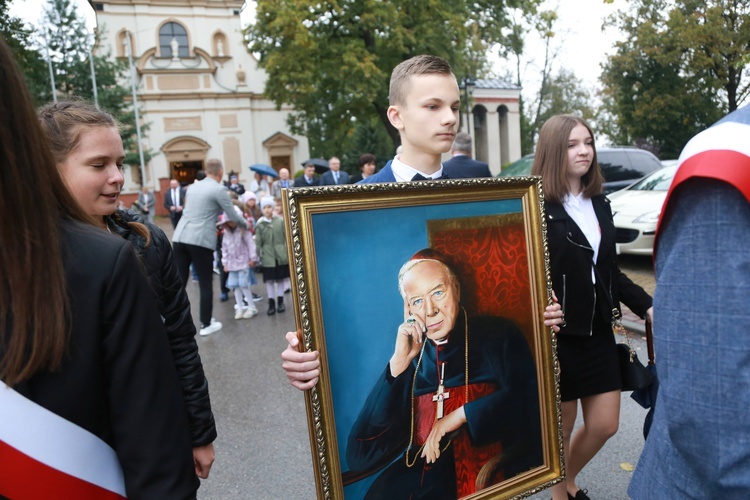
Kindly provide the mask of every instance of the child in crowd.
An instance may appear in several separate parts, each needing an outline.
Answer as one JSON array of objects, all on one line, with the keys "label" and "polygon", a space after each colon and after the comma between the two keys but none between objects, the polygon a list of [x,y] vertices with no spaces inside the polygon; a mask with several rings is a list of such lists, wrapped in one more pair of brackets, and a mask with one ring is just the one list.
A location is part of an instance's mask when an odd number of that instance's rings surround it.
[{"label": "child in crowd", "polygon": [[273,201],[275,202],[274,214],[282,218],[284,217],[283,204],[281,203],[281,199],[277,198]]},{"label": "child in crowd", "polygon": [[[250,319],[258,313],[257,309],[252,299],[250,278],[256,259],[256,248],[251,231],[239,227],[225,216],[217,225],[225,227],[222,242],[222,264],[224,271],[228,273],[226,287],[234,290],[236,305],[235,319]],[[243,210],[235,205],[234,210],[242,216]]]},{"label": "child in crowd", "polygon": [[[275,204],[273,197],[268,196],[261,199],[261,208],[263,216],[259,219],[256,228],[256,243],[263,271],[263,275],[267,290],[269,307],[267,314],[272,315],[277,312],[281,313],[285,311],[283,299],[284,290],[290,286],[290,275],[284,224],[284,219],[274,214]],[[277,297],[276,302],[273,297]]]}]

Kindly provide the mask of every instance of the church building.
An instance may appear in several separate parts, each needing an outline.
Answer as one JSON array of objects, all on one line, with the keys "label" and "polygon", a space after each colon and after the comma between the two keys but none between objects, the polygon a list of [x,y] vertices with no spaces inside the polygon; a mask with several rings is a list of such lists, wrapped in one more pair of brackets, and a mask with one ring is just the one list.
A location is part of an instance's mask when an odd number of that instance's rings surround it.
[{"label": "church building", "polygon": [[242,183],[249,184],[254,177],[248,166],[257,163],[269,164],[278,171],[283,166],[293,172],[301,167],[301,162],[309,158],[308,138],[290,133],[286,120],[291,108],[276,109],[275,103],[263,97],[266,75],[246,48],[239,16],[246,0],[89,0],[96,14],[97,29],[102,36],[98,49],[115,57],[127,59],[130,51],[136,71],[137,97],[141,123],[149,123],[149,128],[142,138],[142,145],[156,154],[144,167],[142,180],[139,165],[132,165],[125,173],[126,179],[122,199],[128,206],[143,183],[157,195],[157,214],[166,214],[159,200],[170,179],[174,178],[185,184],[191,183],[208,158],[217,157],[223,161],[225,173],[235,172]]}]

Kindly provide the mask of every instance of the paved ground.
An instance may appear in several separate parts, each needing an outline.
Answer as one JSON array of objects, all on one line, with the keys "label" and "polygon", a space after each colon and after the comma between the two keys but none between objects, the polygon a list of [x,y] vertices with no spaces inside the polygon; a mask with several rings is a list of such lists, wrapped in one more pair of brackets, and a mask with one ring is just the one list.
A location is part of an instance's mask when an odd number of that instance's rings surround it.
[{"label": "paved ground", "polygon": [[[267,317],[265,301],[257,303],[261,313],[253,319],[234,321],[233,301],[219,303],[217,291],[213,315],[225,325],[222,330],[208,337],[197,337],[198,344],[209,382],[213,408],[217,423],[219,436],[215,444],[217,459],[209,479],[203,482],[199,495],[200,499],[231,500],[257,499],[261,500],[314,499],[316,494],[303,394],[289,386],[280,365],[280,353],[285,346],[284,332],[295,329],[293,307],[289,307],[285,313]],[[578,478],[593,499],[623,499],[631,476],[630,465],[635,465],[643,444],[641,429],[645,411],[633,402],[627,392],[622,399],[622,413],[620,431]],[[653,279],[650,272],[650,258],[624,258],[621,263],[625,272],[649,292],[653,292]],[[192,282],[187,288],[192,304],[198,304],[198,285]],[[643,360],[645,356],[644,342],[637,335],[634,344]],[[171,237],[172,229],[168,219],[157,218],[157,222]],[[263,284],[254,286],[254,291],[266,296]],[[540,499],[550,498],[547,490],[535,496]],[[197,305],[192,312],[197,322]],[[218,292],[218,278],[214,287]]]},{"label": "paved ground", "polygon": [[[627,255],[621,255],[618,260],[621,270],[633,281],[644,289],[648,293],[653,296],[655,285],[652,257],[648,257]],[[632,332],[641,334],[645,334],[645,322],[623,305],[622,307],[623,317],[623,323],[626,328]]]}]

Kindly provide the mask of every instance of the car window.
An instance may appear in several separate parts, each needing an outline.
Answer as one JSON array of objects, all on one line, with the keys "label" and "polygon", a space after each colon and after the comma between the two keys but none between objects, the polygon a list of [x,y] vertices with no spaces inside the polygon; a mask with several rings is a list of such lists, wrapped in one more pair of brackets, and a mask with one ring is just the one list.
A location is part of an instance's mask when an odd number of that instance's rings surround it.
[{"label": "car window", "polygon": [[633,171],[629,158],[625,151],[609,151],[605,150],[597,153],[598,161],[606,182],[611,182],[620,181],[638,178],[642,176]]},{"label": "car window", "polygon": [[639,173],[634,177],[641,177],[647,174],[655,171],[663,167],[660,161],[654,156],[645,151],[637,150],[628,151],[629,156],[630,156],[632,168]]},{"label": "car window", "polygon": [[532,153],[531,155],[527,155],[503,168],[499,176],[505,177],[506,176],[525,176],[530,175],[531,169],[533,164],[534,156]]},{"label": "car window", "polygon": [[676,165],[672,167],[667,167],[654,172],[631,186],[629,190],[646,191],[668,191],[678,167]]}]

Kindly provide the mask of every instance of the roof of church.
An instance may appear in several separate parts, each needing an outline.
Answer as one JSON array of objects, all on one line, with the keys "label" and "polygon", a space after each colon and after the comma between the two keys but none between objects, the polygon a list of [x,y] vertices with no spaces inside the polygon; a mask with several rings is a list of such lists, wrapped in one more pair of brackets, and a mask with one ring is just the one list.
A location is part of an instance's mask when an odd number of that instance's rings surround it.
[{"label": "roof of church", "polygon": [[491,79],[477,79],[475,82],[475,88],[480,89],[492,89],[515,90],[520,90],[521,87],[507,81],[497,78],[493,78]]}]

